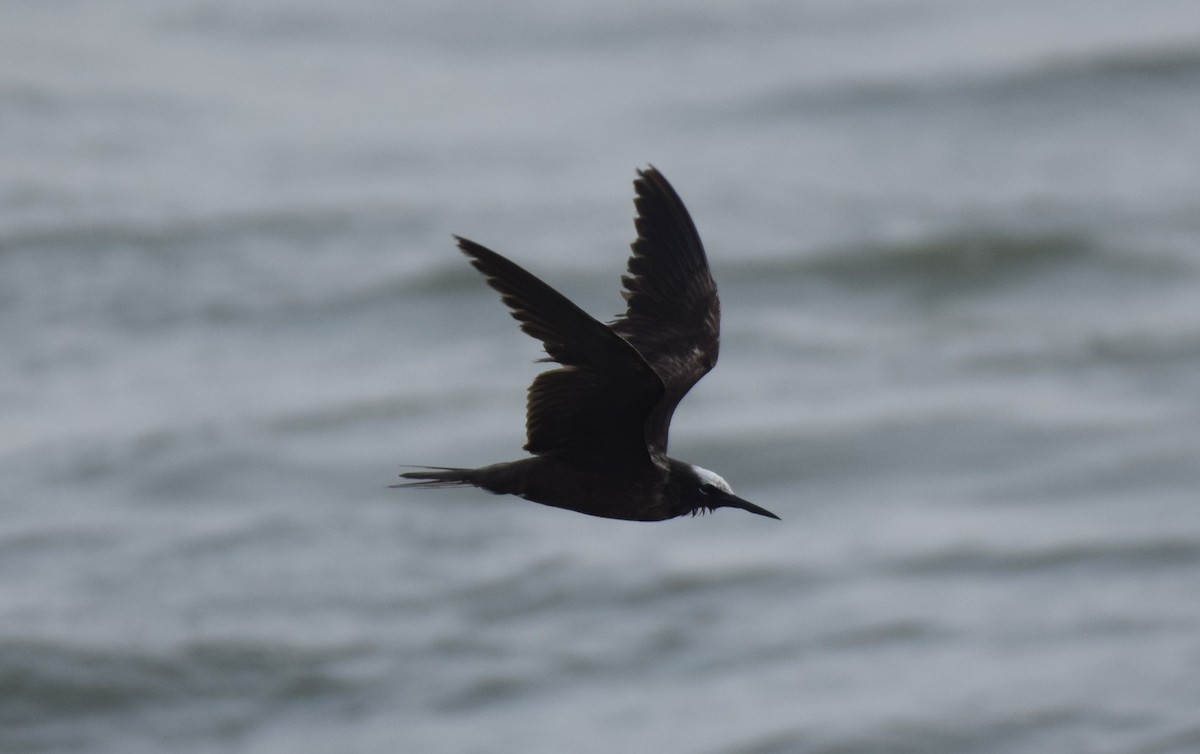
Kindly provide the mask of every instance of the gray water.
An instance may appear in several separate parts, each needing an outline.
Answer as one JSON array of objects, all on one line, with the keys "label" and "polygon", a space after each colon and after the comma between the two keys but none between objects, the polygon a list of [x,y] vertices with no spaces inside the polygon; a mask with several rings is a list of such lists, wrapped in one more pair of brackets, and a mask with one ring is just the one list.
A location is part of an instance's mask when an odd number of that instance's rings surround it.
[{"label": "gray water", "polygon": [[[693,752],[700,754],[903,752],[1184,753],[1200,750],[1200,7],[1192,0],[799,0],[728,3],[403,2],[60,0],[0,3],[0,751],[11,752]],[[604,320],[620,312],[619,282],[631,236],[633,170],[652,161],[687,201],[708,247],[725,308],[722,360],[679,409],[671,453],[717,471],[782,523],[732,511],[656,524],[607,521],[473,491],[388,490],[403,464],[477,465],[521,456],[524,393],[541,354],[452,245],[457,232],[514,257]]]}]

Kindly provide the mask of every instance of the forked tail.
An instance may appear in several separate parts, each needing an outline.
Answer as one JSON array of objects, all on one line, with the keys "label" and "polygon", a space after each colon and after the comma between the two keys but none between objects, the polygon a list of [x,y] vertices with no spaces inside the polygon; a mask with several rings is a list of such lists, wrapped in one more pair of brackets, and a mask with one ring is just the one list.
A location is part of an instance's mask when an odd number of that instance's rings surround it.
[{"label": "forked tail", "polygon": [[474,486],[470,478],[473,469],[448,467],[416,467],[422,470],[401,473],[400,477],[416,481],[398,483],[390,486],[392,488],[419,487],[455,487]]}]

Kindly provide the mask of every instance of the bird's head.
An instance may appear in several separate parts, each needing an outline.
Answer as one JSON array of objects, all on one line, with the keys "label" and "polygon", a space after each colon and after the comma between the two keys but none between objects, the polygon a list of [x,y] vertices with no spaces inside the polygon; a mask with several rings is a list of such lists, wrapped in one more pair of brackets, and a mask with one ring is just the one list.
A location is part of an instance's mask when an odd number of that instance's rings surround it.
[{"label": "bird's head", "polygon": [[689,467],[691,472],[687,492],[688,501],[693,505],[693,512],[710,511],[723,507],[733,507],[778,520],[779,517],[767,510],[736,496],[728,482],[716,473],[698,466],[693,465]]}]

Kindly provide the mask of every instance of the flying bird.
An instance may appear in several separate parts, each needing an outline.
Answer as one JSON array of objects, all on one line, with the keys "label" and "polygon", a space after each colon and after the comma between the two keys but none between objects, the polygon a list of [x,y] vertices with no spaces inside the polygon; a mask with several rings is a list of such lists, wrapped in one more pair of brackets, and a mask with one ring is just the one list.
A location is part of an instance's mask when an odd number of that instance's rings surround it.
[{"label": "flying bird", "polygon": [[714,472],[667,456],[669,424],[680,400],[717,363],[721,306],[700,237],[684,204],[663,175],[652,166],[640,171],[634,183],[637,235],[622,283],[627,311],[608,325],[597,321],[557,291],[512,261],[473,241],[456,236],[458,246],[501,297],[524,332],[542,342],[547,359],[561,366],[537,375],[528,391],[525,448],[532,456],[477,468],[423,467],[400,475],[411,481],[394,487],[474,487],[599,517],[643,521],[658,521],[730,507],[777,519],[774,514],[735,495],[727,482]]}]

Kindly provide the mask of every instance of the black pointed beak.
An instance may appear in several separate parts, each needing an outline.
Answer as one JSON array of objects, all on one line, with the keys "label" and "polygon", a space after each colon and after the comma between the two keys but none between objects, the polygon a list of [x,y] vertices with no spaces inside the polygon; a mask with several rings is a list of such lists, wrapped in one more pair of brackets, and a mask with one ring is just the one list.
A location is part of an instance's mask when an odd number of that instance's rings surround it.
[{"label": "black pointed beak", "polygon": [[780,517],[765,509],[750,502],[728,493],[722,493],[722,501],[718,507],[731,507],[738,508],[759,515],[781,521]]}]

